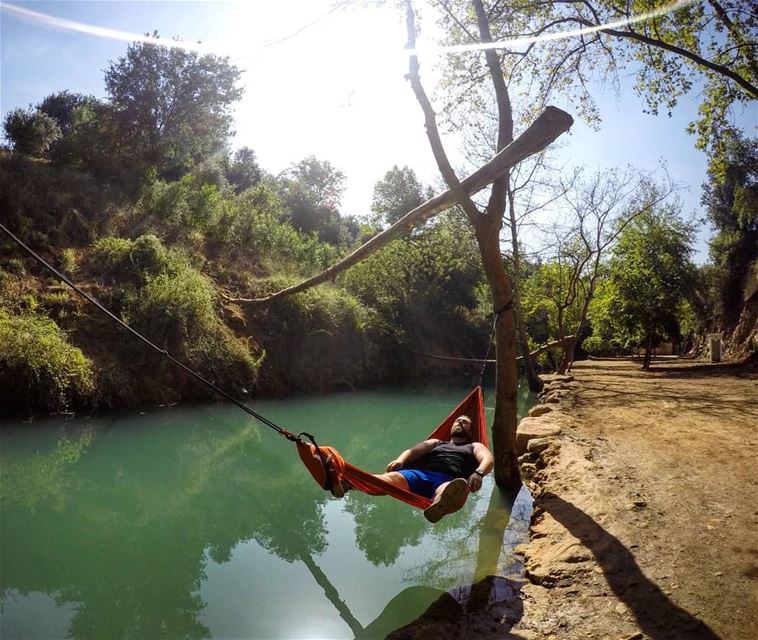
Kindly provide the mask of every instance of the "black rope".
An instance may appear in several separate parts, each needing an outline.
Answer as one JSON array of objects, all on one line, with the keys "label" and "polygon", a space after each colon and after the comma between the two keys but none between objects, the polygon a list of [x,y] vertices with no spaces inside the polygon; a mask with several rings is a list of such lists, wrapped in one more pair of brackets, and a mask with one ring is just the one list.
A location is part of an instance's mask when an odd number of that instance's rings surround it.
[{"label": "black rope", "polygon": [[107,316],[166,358],[220,395],[233,403],[244,411],[289,440],[294,441],[300,441],[299,437],[279,426],[267,418],[259,414],[187,366],[153,343],[120,319],[91,296],[82,290],[68,278],[53,267],[24,243],[0,222],[0,228],[18,245],[36,260],[70,287],[77,293],[95,306]]}]

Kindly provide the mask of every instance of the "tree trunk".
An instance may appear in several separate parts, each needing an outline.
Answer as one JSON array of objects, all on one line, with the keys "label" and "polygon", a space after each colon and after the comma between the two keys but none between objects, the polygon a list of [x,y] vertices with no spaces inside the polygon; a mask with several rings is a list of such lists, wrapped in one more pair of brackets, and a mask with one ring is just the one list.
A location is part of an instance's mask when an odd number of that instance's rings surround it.
[{"label": "tree trunk", "polygon": [[582,328],[580,322],[580,325],[573,337],[565,336],[562,339],[562,354],[560,363],[556,372],[562,375],[566,373],[572,364],[575,348],[579,338],[579,333]]},{"label": "tree trunk", "polygon": [[[517,419],[517,381],[515,327],[514,310],[508,309],[499,315],[496,325],[496,393],[495,414],[492,426],[493,452],[495,459],[495,481],[499,486],[512,487],[520,483],[515,447]],[[491,291],[493,308],[496,312],[512,300],[513,293],[511,280],[507,275],[500,250],[499,229],[492,228],[494,220],[487,216],[480,216],[475,225],[475,232],[482,258],[483,266]]]},{"label": "tree trunk", "polygon": [[652,356],[652,346],[653,342],[652,337],[648,336],[646,343],[646,351],[644,356],[642,369],[648,372]]}]

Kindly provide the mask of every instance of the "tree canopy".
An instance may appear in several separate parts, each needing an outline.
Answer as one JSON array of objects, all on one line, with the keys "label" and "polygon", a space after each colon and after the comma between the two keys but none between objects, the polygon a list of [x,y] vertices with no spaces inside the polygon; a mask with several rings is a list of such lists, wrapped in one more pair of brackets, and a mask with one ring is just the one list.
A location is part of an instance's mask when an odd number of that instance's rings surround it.
[{"label": "tree canopy", "polygon": [[375,215],[377,223],[393,224],[410,211],[420,205],[425,199],[422,193],[423,189],[415,173],[410,167],[394,165],[391,169],[386,172],[382,179],[377,182],[374,187],[371,209]]},{"label": "tree canopy", "polygon": [[232,106],[242,95],[243,91],[238,85],[242,73],[227,58],[210,55],[200,55],[180,48],[138,42],[129,45],[126,55],[111,63],[105,73],[105,84],[117,129],[125,149],[156,169],[162,176],[179,177],[200,159],[223,149],[231,132]]},{"label": "tree canopy", "polygon": [[[665,339],[676,340],[680,338],[680,320],[682,316],[682,307],[691,294],[695,280],[695,270],[691,260],[694,229],[678,216],[675,204],[656,207],[635,218],[620,235],[611,259],[608,288],[599,299],[608,306],[607,312],[595,315],[594,327],[601,335],[604,331],[612,335],[627,348],[642,347],[646,349],[643,367],[648,368],[653,347]],[[611,325],[604,327],[603,319]]]}]

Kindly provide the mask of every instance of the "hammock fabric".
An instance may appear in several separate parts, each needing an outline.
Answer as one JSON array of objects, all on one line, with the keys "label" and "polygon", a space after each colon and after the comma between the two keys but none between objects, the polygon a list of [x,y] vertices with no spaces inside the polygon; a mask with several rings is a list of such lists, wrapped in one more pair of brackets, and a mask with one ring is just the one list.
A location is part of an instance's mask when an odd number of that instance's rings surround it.
[{"label": "hammock fabric", "polygon": [[[431,505],[431,501],[424,497],[377,478],[373,475],[350,464],[334,448],[327,446],[318,446],[298,440],[297,444],[299,456],[311,474],[321,487],[328,490],[337,483],[346,480],[352,487],[371,495],[387,495],[424,510]],[[471,436],[473,440],[489,446],[486,420],[481,386],[477,386],[466,397],[426,439],[449,440],[453,422],[459,415],[468,415],[472,420]]]}]

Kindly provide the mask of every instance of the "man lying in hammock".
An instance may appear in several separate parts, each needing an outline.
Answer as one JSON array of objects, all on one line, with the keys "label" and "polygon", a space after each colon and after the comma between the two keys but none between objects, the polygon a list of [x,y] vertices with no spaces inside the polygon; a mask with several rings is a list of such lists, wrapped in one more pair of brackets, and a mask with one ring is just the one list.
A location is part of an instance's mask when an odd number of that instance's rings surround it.
[{"label": "man lying in hammock", "polygon": [[[426,519],[434,523],[446,515],[458,511],[465,503],[468,493],[478,491],[481,487],[483,477],[492,469],[494,462],[491,452],[482,443],[471,440],[472,419],[465,415],[460,415],[454,420],[450,433],[450,441],[431,439],[419,443],[402,453],[386,466],[386,473],[374,476],[379,479],[432,500],[432,504],[423,511]],[[350,486],[344,481],[332,489],[333,496],[342,497]]]}]

